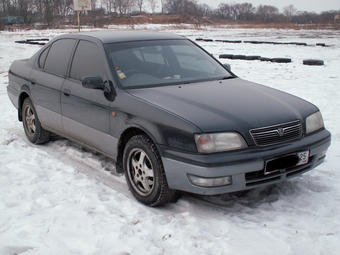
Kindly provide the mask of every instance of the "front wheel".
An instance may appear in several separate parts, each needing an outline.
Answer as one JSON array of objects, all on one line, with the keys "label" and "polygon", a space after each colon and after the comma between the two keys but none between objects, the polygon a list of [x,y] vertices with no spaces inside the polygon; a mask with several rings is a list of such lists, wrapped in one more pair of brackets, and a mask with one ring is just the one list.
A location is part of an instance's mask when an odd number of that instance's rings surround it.
[{"label": "front wheel", "polygon": [[123,164],[126,180],[130,190],[137,200],[146,205],[151,206],[157,206],[167,202],[175,200],[176,196],[176,191],[169,188],[167,182],[162,162],[156,147],[150,138],[146,135],[136,135],[129,140],[125,148],[123,158]]},{"label": "front wheel", "polygon": [[38,117],[33,104],[30,98],[26,98],[23,103],[22,108],[22,115],[23,125],[25,132],[26,136],[30,142],[37,144],[45,143],[49,141],[50,139],[50,132],[42,128],[41,124]]}]

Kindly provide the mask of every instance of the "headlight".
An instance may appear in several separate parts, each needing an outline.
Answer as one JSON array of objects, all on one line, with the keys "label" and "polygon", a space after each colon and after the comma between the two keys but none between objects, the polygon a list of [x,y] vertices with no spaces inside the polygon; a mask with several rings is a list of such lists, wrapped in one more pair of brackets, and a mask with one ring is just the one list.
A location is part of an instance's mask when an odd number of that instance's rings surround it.
[{"label": "headlight", "polygon": [[201,153],[210,153],[226,151],[235,150],[239,149],[246,148],[248,147],[245,141],[242,136],[237,133],[233,132],[229,132],[227,133],[221,133],[199,134],[195,134],[195,139],[198,151]]},{"label": "headlight", "polygon": [[311,115],[306,118],[306,132],[307,134],[315,131],[324,127],[324,124],[322,116],[320,112],[320,111],[317,112]]}]

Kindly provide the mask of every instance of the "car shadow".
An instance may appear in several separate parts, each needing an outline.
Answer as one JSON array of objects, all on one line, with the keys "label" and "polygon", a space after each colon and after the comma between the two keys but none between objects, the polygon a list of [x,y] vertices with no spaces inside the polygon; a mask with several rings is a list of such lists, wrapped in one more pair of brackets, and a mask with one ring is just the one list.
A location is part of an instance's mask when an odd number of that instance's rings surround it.
[{"label": "car shadow", "polygon": [[[293,179],[270,185],[249,190],[218,195],[199,195],[182,192],[178,192],[178,196],[169,204],[167,204],[157,207],[159,209],[172,207],[172,205],[176,207],[177,201],[180,205],[183,200],[189,203],[200,204],[208,206],[212,205],[228,211],[237,211],[240,207],[256,208],[264,204],[272,203],[280,200],[282,197],[295,195],[299,193],[298,178]],[[79,152],[81,160],[87,160],[84,158],[92,158],[100,164],[105,171],[109,171],[113,175],[118,176],[122,176],[122,174],[117,174],[111,159],[103,155],[60,136],[54,134],[51,138],[51,142],[58,144],[60,147],[65,146],[73,149]]]},{"label": "car shadow", "polygon": [[286,196],[290,196],[295,195],[299,193],[299,188],[297,180],[289,180],[267,186],[239,192],[229,193],[218,195],[205,196],[201,195],[195,195],[187,194],[187,196],[191,196],[199,200],[213,205],[231,210],[240,206],[252,208],[256,208],[264,204],[273,203],[281,199]]}]

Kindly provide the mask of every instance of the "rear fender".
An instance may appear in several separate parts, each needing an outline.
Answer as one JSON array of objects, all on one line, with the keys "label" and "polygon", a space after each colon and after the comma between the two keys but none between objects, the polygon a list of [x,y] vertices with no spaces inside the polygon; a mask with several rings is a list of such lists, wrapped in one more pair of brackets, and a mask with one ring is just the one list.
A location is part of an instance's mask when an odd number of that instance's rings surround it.
[{"label": "rear fender", "polygon": [[21,91],[18,98],[18,120],[21,121],[22,121],[22,107],[24,100],[28,97],[30,97],[30,90],[28,86],[27,85],[23,85],[21,89]]}]

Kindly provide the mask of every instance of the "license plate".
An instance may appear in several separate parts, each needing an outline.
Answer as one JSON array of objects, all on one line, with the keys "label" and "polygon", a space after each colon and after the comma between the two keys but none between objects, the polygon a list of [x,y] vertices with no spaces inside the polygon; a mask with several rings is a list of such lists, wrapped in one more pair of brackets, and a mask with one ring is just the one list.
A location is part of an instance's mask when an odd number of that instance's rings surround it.
[{"label": "license plate", "polygon": [[309,157],[309,151],[305,151],[301,152],[284,156],[266,161],[265,169],[264,173],[265,175],[280,171],[282,172],[289,168],[301,165],[308,163]]},{"label": "license plate", "polygon": [[297,155],[299,159],[299,160],[297,164],[298,165],[300,165],[308,163],[309,155],[309,151],[305,151],[303,152],[297,153]]}]

